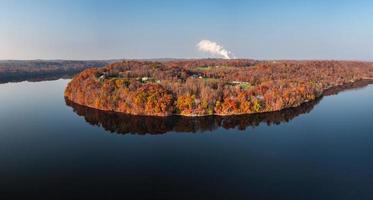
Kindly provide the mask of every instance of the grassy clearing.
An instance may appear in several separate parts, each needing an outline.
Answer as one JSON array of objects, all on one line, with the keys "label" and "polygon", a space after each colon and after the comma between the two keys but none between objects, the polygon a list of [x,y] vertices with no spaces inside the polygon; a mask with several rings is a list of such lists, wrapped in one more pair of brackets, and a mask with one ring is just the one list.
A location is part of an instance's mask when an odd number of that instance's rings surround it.
[{"label": "grassy clearing", "polygon": [[194,69],[202,71],[208,71],[214,68],[211,66],[199,66]]},{"label": "grassy clearing", "polygon": [[239,84],[240,88],[245,89],[245,90],[250,88],[251,86],[251,84],[249,83],[244,82],[246,83],[241,83]]}]

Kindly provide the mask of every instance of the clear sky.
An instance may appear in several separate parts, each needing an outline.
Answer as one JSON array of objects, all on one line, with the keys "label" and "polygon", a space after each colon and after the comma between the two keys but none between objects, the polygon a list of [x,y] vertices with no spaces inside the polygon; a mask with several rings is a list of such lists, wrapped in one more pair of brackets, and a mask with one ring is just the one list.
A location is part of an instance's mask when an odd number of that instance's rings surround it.
[{"label": "clear sky", "polygon": [[232,52],[236,57],[262,59],[320,59],[373,60],[373,1],[365,0],[243,0],[210,0],[139,0],[127,1],[104,0],[100,1],[90,0],[0,0],[0,59],[100,59],[123,58],[191,58],[208,56],[197,50],[196,45],[201,39],[208,39],[219,43]]}]

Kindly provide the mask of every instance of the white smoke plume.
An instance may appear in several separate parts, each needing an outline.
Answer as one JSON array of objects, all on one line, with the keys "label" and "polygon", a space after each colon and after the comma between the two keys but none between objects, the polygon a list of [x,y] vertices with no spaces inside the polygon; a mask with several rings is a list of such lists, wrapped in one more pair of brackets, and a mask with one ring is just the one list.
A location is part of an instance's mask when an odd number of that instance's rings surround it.
[{"label": "white smoke plume", "polygon": [[197,47],[200,51],[209,53],[215,56],[219,56],[225,59],[231,59],[231,52],[225,49],[224,48],[224,47],[215,42],[208,40],[201,40],[197,45]]}]

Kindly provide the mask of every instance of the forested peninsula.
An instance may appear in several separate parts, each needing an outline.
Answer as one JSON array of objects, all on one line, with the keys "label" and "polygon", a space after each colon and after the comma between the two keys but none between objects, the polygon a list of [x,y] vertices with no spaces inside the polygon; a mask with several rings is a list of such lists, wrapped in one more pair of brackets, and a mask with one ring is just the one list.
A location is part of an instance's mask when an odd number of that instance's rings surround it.
[{"label": "forested peninsula", "polygon": [[193,116],[216,115],[230,115],[260,113],[277,111],[288,108],[297,107],[304,103],[315,100],[335,87],[347,86],[353,83],[362,82],[366,84],[373,82],[373,63],[368,62],[350,61],[261,61],[245,59],[195,59],[193,60],[149,61],[142,61],[126,60],[110,64],[105,67],[87,69],[75,76],[67,86],[65,92],[65,98],[77,104],[105,111],[111,111],[135,115],[164,116],[174,115]]}]

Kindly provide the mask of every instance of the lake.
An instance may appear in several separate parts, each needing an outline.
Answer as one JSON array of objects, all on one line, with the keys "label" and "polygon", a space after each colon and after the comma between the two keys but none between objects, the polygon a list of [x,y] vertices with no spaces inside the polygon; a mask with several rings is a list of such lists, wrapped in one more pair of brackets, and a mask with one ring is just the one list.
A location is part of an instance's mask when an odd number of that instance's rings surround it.
[{"label": "lake", "polygon": [[201,117],[197,118],[177,117],[138,117],[98,111],[66,102],[63,96],[64,89],[69,80],[58,80],[39,82],[25,82],[0,84],[0,193],[3,198],[74,199],[110,198],[147,199],[339,199],[373,199],[373,85],[326,97],[298,108],[270,114],[228,117]]}]

